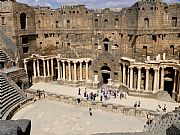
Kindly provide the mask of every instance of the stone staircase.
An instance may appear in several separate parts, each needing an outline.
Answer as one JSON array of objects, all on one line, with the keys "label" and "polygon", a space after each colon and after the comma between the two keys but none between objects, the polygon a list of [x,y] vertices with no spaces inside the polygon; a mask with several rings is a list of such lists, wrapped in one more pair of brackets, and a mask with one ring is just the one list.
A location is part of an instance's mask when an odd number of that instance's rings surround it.
[{"label": "stone staircase", "polygon": [[25,98],[17,88],[13,87],[13,84],[12,86],[6,78],[5,80],[5,78],[1,73],[0,75],[0,104],[1,102],[0,107],[0,119],[4,119],[4,115],[6,115],[6,114],[11,108],[12,107],[22,101],[26,99]]},{"label": "stone staircase", "polygon": [[0,62],[5,62],[6,60],[10,60],[10,59],[9,55],[5,53],[1,48],[0,51]]},{"label": "stone staircase", "polygon": [[172,102],[176,103],[176,101],[172,98],[171,97],[168,93],[169,92],[163,91],[162,95],[160,96],[159,100],[170,102]]}]

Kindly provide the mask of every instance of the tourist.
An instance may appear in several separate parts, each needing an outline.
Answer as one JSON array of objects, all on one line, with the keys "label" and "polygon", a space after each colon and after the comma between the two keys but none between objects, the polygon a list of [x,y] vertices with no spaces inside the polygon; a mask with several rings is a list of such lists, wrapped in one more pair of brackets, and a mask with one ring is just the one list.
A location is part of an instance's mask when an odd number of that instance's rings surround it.
[{"label": "tourist", "polygon": [[82,102],[81,101],[79,97],[77,99],[78,103]]},{"label": "tourist", "polygon": [[101,94],[100,99],[101,102],[103,98],[103,97]]},{"label": "tourist", "polygon": [[134,106],[135,107],[137,107],[137,101],[135,101]]},{"label": "tourist", "polygon": [[88,95],[87,93],[86,97],[87,101],[89,99]]},{"label": "tourist", "polygon": [[142,106],[141,105],[141,102],[139,100],[138,102],[138,107]]},{"label": "tourist", "polygon": [[45,91],[43,89],[43,95],[45,100]]},{"label": "tourist", "polygon": [[166,112],[167,108],[166,104],[165,103],[163,110],[162,108],[163,112]]},{"label": "tourist", "polygon": [[163,109],[161,109],[161,105],[158,105],[158,107],[157,111],[159,112]]},{"label": "tourist", "polygon": [[116,98],[116,92],[114,92],[114,98]]},{"label": "tourist", "polygon": [[86,95],[87,93],[85,89],[84,93],[84,97],[88,96]]},{"label": "tourist", "polygon": [[126,92],[124,92],[124,97],[126,100]]},{"label": "tourist", "polygon": [[93,109],[89,108],[89,113],[91,117],[92,115],[92,110]]},{"label": "tourist", "polygon": [[78,91],[78,95],[81,95],[81,89],[79,87]]}]

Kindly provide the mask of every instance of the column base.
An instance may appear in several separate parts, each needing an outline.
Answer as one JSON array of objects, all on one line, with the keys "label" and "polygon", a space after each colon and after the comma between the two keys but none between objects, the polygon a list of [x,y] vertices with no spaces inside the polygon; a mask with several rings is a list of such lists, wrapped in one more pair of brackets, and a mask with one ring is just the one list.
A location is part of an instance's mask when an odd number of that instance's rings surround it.
[{"label": "column base", "polygon": [[51,76],[48,77],[40,76],[38,77],[33,78],[33,83],[45,82],[45,83],[53,81],[53,77]]}]

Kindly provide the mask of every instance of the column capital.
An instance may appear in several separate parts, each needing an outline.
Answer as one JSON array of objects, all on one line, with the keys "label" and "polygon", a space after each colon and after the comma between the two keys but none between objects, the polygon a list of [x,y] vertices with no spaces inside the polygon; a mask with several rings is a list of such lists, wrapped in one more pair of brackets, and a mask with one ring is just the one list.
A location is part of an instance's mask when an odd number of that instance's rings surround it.
[{"label": "column capital", "polygon": [[133,66],[129,66],[130,69],[133,69],[135,67]]},{"label": "column capital", "polygon": [[79,62],[77,61],[71,61],[75,64]]},{"label": "column capital", "polygon": [[137,66],[137,69],[140,70],[143,68],[141,66]]},{"label": "column capital", "polygon": [[71,63],[71,61],[69,60],[66,61],[69,63]]},{"label": "column capital", "polygon": [[28,63],[28,60],[26,59],[25,58],[23,62],[25,63]]},{"label": "column capital", "polygon": [[45,61],[46,59],[45,58],[41,58],[41,60]]},{"label": "column capital", "polygon": [[79,60],[80,63],[84,62],[82,61],[84,60]]},{"label": "column capital", "polygon": [[153,68],[153,70],[158,71],[160,69],[158,68]]},{"label": "column capital", "polygon": [[67,60],[61,60],[62,64],[63,63]]},{"label": "column capital", "polygon": [[145,66],[146,71],[147,70],[150,70],[150,67],[149,66]]},{"label": "column capital", "polygon": [[167,66],[165,65],[161,65],[160,67],[165,69]]},{"label": "column capital", "polygon": [[124,66],[126,66],[126,64],[124,63],[120,63]]}]

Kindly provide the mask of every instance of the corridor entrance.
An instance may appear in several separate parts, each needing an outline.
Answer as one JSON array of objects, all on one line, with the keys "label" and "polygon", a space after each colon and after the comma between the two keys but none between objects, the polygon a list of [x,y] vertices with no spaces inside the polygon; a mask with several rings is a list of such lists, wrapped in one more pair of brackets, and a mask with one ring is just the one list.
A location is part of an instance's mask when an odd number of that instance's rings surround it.
[{"label": "corridor entrance", "polygon": [[108,83],[108,79],[110,79],[110,75],[111,69],[107,66],[103,66],[102,68],[101,66],[102,79],[103,84],[107,84]]},{"label": "corridor entrance", "polygon": [[110,79],[110,73],[102,73],[103,83],[103,84],[107,84],[108,82],[109,77]]}]

